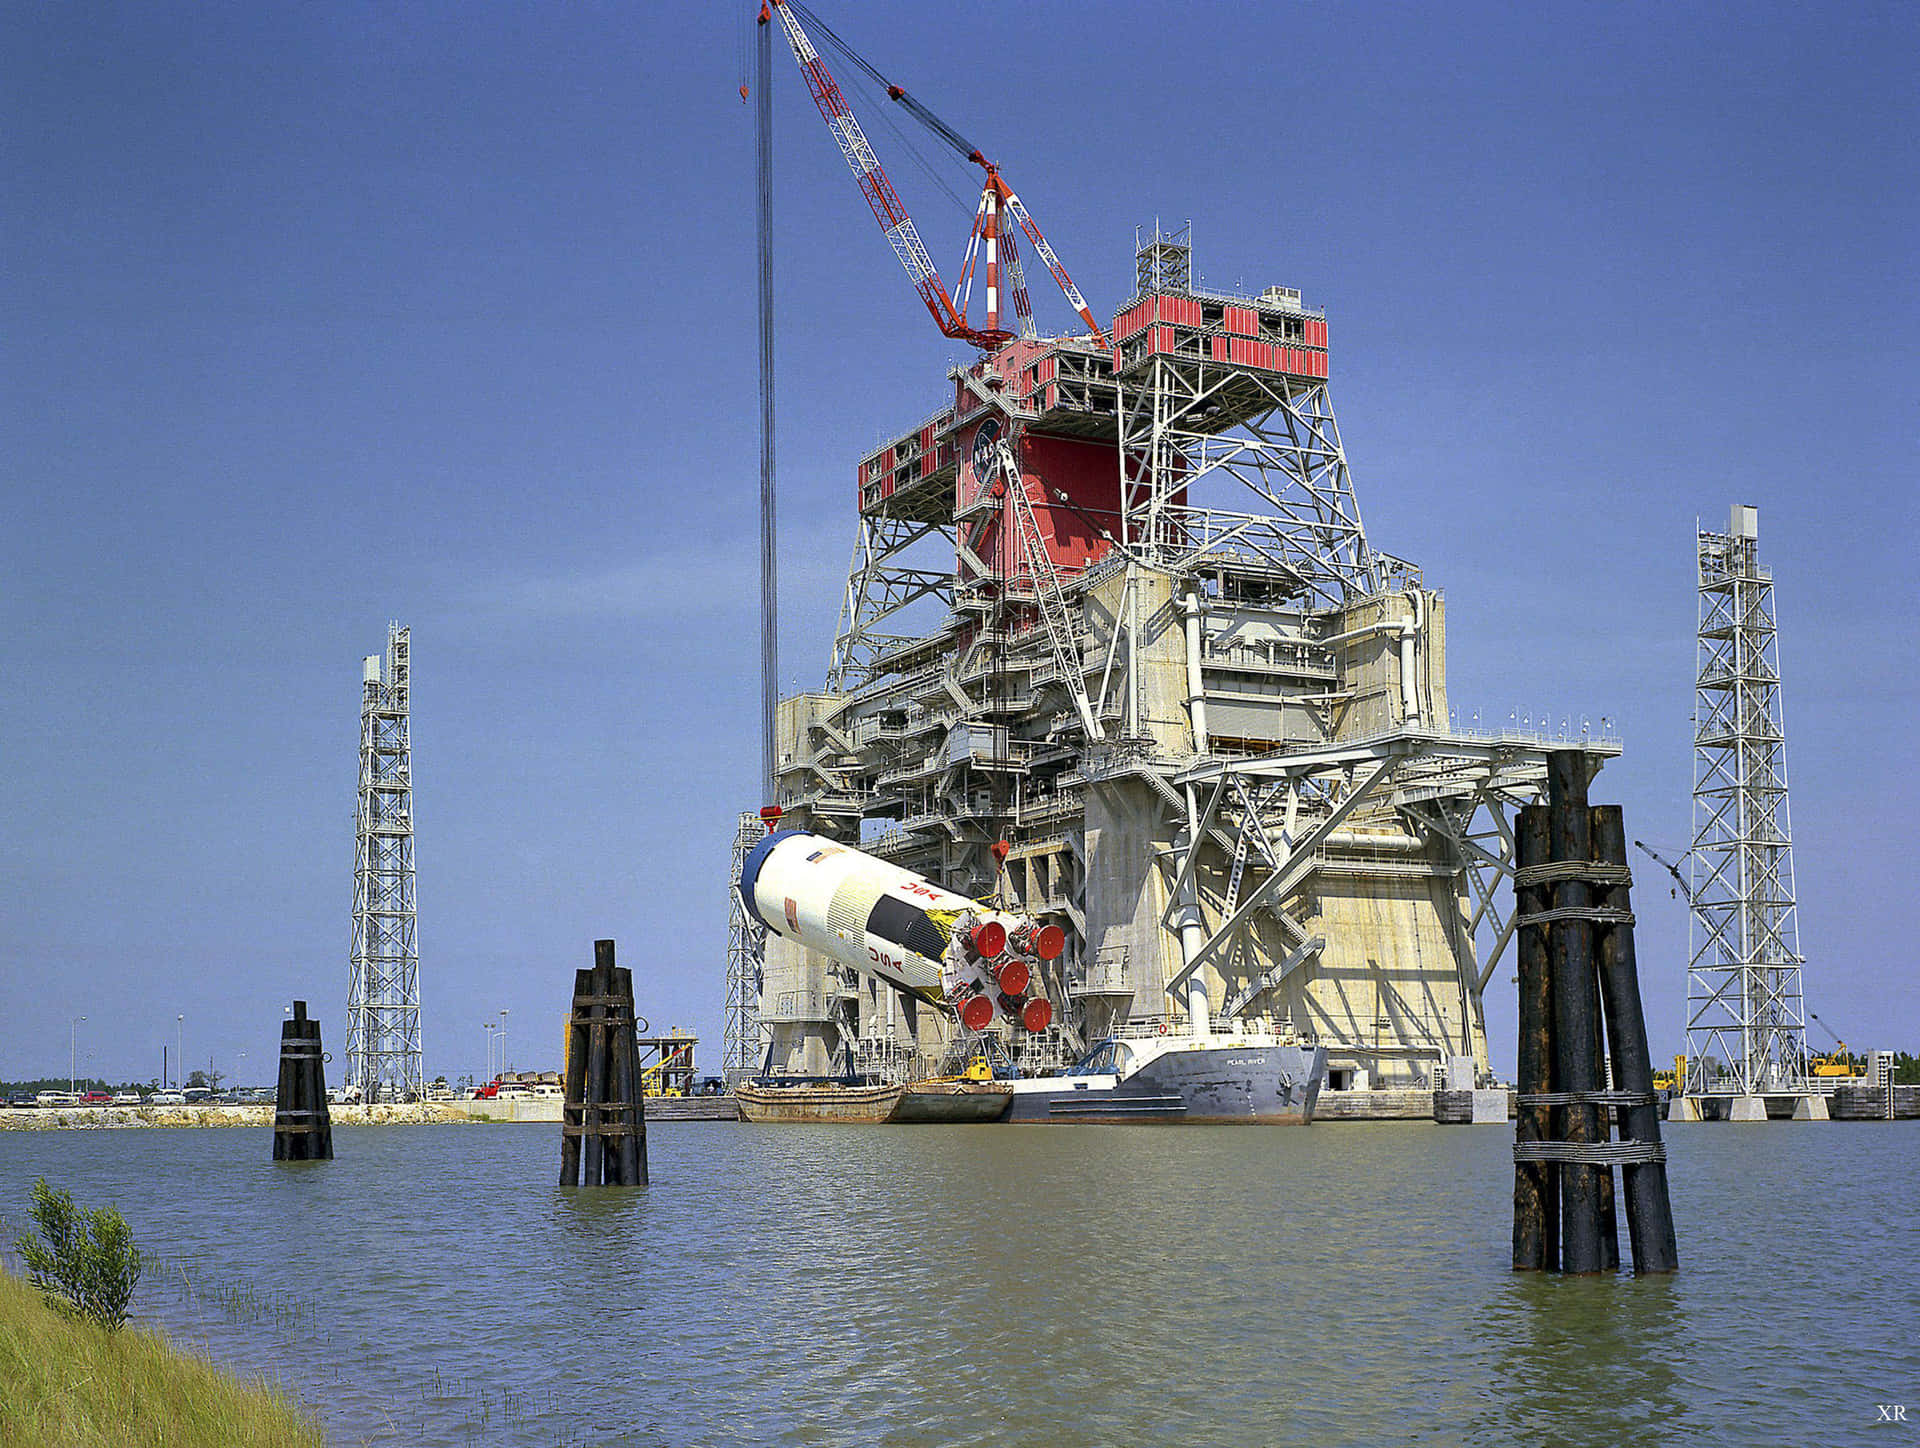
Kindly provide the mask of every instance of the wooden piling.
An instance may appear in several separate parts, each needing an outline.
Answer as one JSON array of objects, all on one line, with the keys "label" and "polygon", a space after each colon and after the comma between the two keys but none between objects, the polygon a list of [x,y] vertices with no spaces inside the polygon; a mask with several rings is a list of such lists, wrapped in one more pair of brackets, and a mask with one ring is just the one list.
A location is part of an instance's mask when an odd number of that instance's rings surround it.
[{"label": "wooden piling", "polygon": [[[1557,1091],[1588,1094],[1602,1088],[1599,1061],[1594,1052],[1599,1004],[1593,959],[1591,921],[1572,916],[1555,920],[1548,937],[1553,982]],[[1589,863],[1588,763],[1584,752],[1558,749],[1548,754],[1550,859],[1553,864]],[[1600,1167],[1568,1160],[1561,1170],[1562,1270],[1573,1274],[1605,1271],[1600,1218]],[[1598,1107],[1582,1103],[1554,1108],[1561,1123],[1556,1139],[1574,1146],[1598,1146],[1604,1139]],[[1592,886],[1584,879],[1566,878],[1553,885],[1553,912],[1583,912],[1591,906]]]},{"label": "wooden piling", "polygon": [[[1519,924],[1515,943],[1519,988],[1519,1016],[1516,1088],[1523,1099],[1516,1116],[1516,1143],[1550,1141],[1550,1108],[1526,1104],[1523,1098],[1556,1090],[1553,1078],[1552,981],[1548,960],[1547,923]],[[1558,1176],[1551,1162],[1515,1161],[1513,1267],[1517,1271],[1554,1271],[1559,1265]],[[1549,852],[1548,810],[1541,805],[1521,808],[1515,823],[1516,865],[1522,870],[1547,863]],[[1520,916],[1545,913],[1549,891],[1544,885],[1516,886],[1516,909]]]},{"label": "wooden piling", "polygon": [[[1630,885],[1622,878],[1602,888],[1602,903],[1624,918],[1600,927],[1599,981],[1612,1051],[1615,1088],[1630,1098],[1620,1109],[1622,1142],[1657,1145],[1662,1141],[1630,917]],[[1667,1273],[1677,1270],[1677,1252],[1664,1159],[1624,1164],[1621,1176],[1635,1273]],[[1605,804],[1591,808],[1593,859],[1625,875],[1628,863],[1622,808]]]},{"label": "wooden piling", "polygon": [[[1635,1269],[1640,1272],[1672,1272],[1677,1262],[1645,1026],[1634,959],[1624,824],[1618,806],[1590,807],[1586,795],[1591,761],[1582,751],[1548,752],[1548,806],[1523,808],[1516,819],[1514,879],[1520,998],[1513,1259],[1515,1270],[1554,1270],[1552,1206],[1558,1193],[1560,1271],[1591,1273],[1617,1270],[1621,1262],[1612,1168],[1621,1166]],[[1620,1141],[1609,1140],[1617,1112]],[[1611,1050],[1612,1081],[1602,1073]]]},{"label": "wooden piling", "polygon": [[615,941],[596,940],[594,968],[577,971],[573,1005],[569,1018],[566,1082],[563,1110],[561,1185],[644,1185],[648,1180],[645,1144],[644,1102],[640,1096],[631,972],[615,966]]},{"label": "wooden piling", "polygon": [[324,1057],[318,1020],[309,1018],[305,1001],[294,1001],[292,1018],[283,1022],[279,1079],[277,1088],[272,1159],[276,1161],[332,1160],[334,1156],[324,1071]]}]

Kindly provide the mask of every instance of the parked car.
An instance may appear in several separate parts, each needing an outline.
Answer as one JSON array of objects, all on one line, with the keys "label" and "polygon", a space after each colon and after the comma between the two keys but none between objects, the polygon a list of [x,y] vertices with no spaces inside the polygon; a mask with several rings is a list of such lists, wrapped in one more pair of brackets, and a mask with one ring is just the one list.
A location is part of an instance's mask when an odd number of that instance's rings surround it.
[{"label": "parked car", "polygon": [[81,1104],[89,1106],[102,1106],[111,1104],[113,1098],[111,1094],[103,1091],[90,1091],[80,1096]]},{"label": "parked car", "polygon": [[16,1093],[8,1100],[7,1105],[14,1109],[33,1109],[36,1105],[36,1097],[30,1093]]},{"label": "parked car", "polygon": [[51,1090],[38,1093],[35,1099],[36,1106],[44,1108],[56,1108],[78,1106],[81,1098],[77,1093]]},{"label": "parked car", "polygon": [[150,1098],[148,1104],[156,1106],[181,1106],[186,1104],[186,1096],[179,1090],[168,1089],[157,1092]]},{"label": "parked car", "polygon": [[212,1095],[210,1088],[188,1086],[181,1093],[185,1104],[206,1104]]},{"label": "parked car", "polygon": [[115,1093],[111,1099],[111,1104],[117,1106],[137,1106],[141,1104],[143,1099],[139,1092],[128,1090]]}]

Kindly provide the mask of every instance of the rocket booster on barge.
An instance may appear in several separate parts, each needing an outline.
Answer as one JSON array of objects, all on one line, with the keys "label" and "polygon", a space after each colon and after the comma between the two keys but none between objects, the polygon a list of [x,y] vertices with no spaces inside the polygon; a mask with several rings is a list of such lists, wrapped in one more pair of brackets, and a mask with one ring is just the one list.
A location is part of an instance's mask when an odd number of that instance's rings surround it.
[{"label": "rocket booster on barge", "polygon": [[1036,964],[1057,958],[1066,944],[1063,930],[1025,915],[999,912],[858,850],[804,831],[769,833],[746,857],[737,886],[746,908],[776,934],[881,979],[919,999],[949,1004],[967,1029],[980,1030],[992,1022],[996,1008],[1020,1029],[1039,1032],[1051,1023],[1052,1007],[1046,996],[1029,992]]}]

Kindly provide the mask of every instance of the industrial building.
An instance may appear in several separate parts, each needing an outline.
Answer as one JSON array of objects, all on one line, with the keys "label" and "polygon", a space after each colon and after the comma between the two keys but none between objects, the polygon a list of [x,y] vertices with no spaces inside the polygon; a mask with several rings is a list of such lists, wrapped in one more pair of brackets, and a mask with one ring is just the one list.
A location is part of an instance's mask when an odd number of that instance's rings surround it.
[{"label": "industrial building", "polygon": [[[1140,245],[1137,294],[1120,309],[1107,346],[1088,336],[1017,340],[953,374],[945,406],[858,461],[855,484],[856,543],[824,686],[780,701],[777,757],[782,824],[838,836],[967,894],[1051,918],[1071,942],[1048,989],[1057,1022],[1030,1065],[1053,1064],[1118,1026],[1184,1022],[1192,985],[1209,1014],[1289,1026],[1330,1046],[1335,1087],[1432,1085],[1437,1068],[1488,1070],[1480,997],[1512,930],[1500,878],[1512,871],[1511,808],[1537,798],[1544,775],[1541,739],[1459,733],[1448,722],[1444,600],[1411,563],[1375,549],[1366,537],[1331,401],[1327,319],[1282,286],[1248,299],[1194,289],[1185,233]],[[733,998],[758,997],[752,1065],[813,1075],[849,1065],[882,1072],[943,1051],[952,1024],[881,985],[773,939],[753,983],[736,979]],[[1618,746],[1589,737],[1596,757]]]},{"label": "industrial building", "polygon": [[[1412,562],[1377,549],[1367,537],[1332,402],[1329,321],[1289,286],[1236,297],[1195,286],[1188,230],[1136,238],[1135,291],[1101,327],[994,164],[895,85],[885,89],[988,175],[962,282],[985,278],[986,326],[966,322],[964,289],[948,295],[843,96],[795,15],[795,0],[772,6],[817,105],[939,329],[981,350],[928,397],[935,410],[857,460],[851,491],[854,543],[833,650],[820,688],[777,701],[767,810],[741,815],[734,875],[769,821],[851,842],[962,894],[1059,923],[1070,944],[1037,983],[1055,1006],[1050,1029],[1009,1042],[1030,1070],[1057,1066],[1111,1033],[1209,1030],[1229,1020],[1327,1044],[1334,1089],[1474,1086],[1489,1076],[1481,997],[1511,936],[1512,809],[1542,796],[1545,738],[1458,731],[1446,689],[1446,604]],[[726,1065],[731,1073],[905,1072],[939,1060],[959,1028],[946,1014],[761,929],[736,900],[729,954]],[[1016,221],[1086,327],[1051,338],[1035,330],[1015,240]],[[1596,764],[1618,745],[1577,734]]]}]

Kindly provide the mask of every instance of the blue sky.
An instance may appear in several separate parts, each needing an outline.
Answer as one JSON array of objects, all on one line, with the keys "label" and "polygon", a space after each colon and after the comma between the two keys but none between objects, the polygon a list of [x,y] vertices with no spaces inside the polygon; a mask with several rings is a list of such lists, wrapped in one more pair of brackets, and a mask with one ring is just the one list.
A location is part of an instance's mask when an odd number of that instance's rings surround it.
[{"label": "blue sky", "polygon": [[[0,639],[0,1078],[65,1070],[70,1019],[97,1074],[150,1077],[184,1013],[188,1056],[265,1081],[284,1002],[304,996],[342,1047],[361,655],[380,649],[389,617],[412,625],[423,999],[429,1072],[479,1070],[483,1020],[507,1008],[517,1064],[553,1064],[571,971],[611,934],[653,1022],[694,1027],[718,1065],[731,820],[756,802],[755,407],[750,124],[737,92],[744,5],[503,5],[61,5],[0,10],[0,305]],[[1916,347],[1916,13],[1906,6],[819,5],[840,32],[998,159],[1101,315],[1128,293],[1134,225],[1193,218],[1197,269],[1213,287],[1297,286],[1330,316],[1334,393],[1369,534],[1448,594],[1452,698],[1460,715],[1615,718],[1628,746],[1595,793],[1626,805],[1630,834],[1682,849],[1688,836],[1694,522],[1754,502],[1780,605],[1803,946],[1811,1004],[1855,1044],[1920,1045],[1912,937]],[[851,535],[857,454],[937,407],[955,348],[932,331],[782,52],[775,72],[784,674],[819,679]],[[1679,1048],[1685,916],[1642,869],[1640,951],[1656,1057]],[[940,264],[956,272],[967,220],[874,117],[869,125]],[[1492,991],[1496,1064],[1510,1066],[1512,1004]],[[1065,307],[1036,285],[1043,325],[1065,326]]]}]

